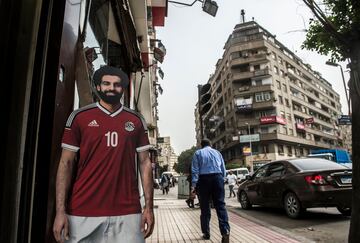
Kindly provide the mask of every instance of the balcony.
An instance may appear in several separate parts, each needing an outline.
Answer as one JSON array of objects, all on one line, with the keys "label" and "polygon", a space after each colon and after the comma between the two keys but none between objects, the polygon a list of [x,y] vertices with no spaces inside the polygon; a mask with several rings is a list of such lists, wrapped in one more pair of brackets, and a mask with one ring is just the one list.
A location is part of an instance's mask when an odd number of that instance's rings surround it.
[{"label": "balcony", "polygon": [[255,70],[254,73],[254,77],[264,76],[268,76],[271,75],[269,69],[262,69],[258,70]]},{"label": "balcony", "polygon": [[253,72],[247,71],[245,72],[233,72],[232,74],[232,78],[233,82],[237,82],[245,79],[249,79],[253,77]]},{"label": "balcony", "polygon": [[283,134],[274,132],[275,133],[260,134],[260,140],[263,141],[280,140],[285,142],[286,143],[304,144],[312,146],[316,146],[316,145],[315,141],[311,140],[309,140],[293,136]]},{"label": "balcony", "polygon": [[297,96],[291,95],[291,99],[295,101],[296,101],[296,103],[302,104],[304,105],[310,109],[315,111],[320,114],[326,117],[330,118],[330,114],[327,112],[309,103],[305,100]]},{"label": "balcony", "polygon": [[236,90],[235,90],[234,94],[237,95],[239,94],[244,95],[260,92],[270,91],[274,91],[274,89],[273,85],[269,84],[264,85],[250,86],[251,85],[243,86],[240,87]]},{"label": "balcony", "polygon": [[257,63],[261,63],[268,62],[267,55],[265,54],[257,54],[247,57],[242,57],[236,58],[231,60],[231,64],[230,62],[231,67],[235,67],[239,65],[243,65],[243,64],[256,62]]},{"label": "balcony", "polygon": [[265,108],[269,108],[276,107],[276,104],[272,98],[271,100],[263,102],[254,102],[253,105],[253,109],[256,110],[261,110]]}]

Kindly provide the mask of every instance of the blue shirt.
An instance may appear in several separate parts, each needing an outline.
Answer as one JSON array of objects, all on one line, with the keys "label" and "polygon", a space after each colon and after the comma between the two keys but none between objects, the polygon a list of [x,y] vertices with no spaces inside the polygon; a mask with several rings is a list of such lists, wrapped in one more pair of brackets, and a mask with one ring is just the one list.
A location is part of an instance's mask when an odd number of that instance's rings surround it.
[{"label": "blue shirt", "polygon": [[197,182],[199,178],[199,175],[208,174],[220,173],[224,178],[226,175],[226,171],[224,161],[222,156],[220,152],[214,149],[209,146],[204,147],[204,148],[197,150],[193,156],[192,161],[192,186],[195,187]]}]

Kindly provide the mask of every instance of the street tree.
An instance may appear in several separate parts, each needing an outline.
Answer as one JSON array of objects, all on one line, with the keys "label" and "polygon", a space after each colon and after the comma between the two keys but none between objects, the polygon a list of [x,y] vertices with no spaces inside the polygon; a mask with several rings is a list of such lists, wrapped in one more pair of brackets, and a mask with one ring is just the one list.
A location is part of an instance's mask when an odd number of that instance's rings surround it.
[{"label": "street tree", "polygon": [[352,216],[351,217],[350,228],[348,242],[357,242],[360,237],[360,150],[360,112],[356,112],[356,107],[360,107],[360,85],[359,81],[360,67],[360,0],[324,0],[320,1],[310,0],[302,0],[305,4],[312,12],[315,18],[310,21],[310,25],[306,35],[306,39],[303,44],[303,48],[316,51],[321,54],[330,56],[332,62],[347,61],[350,69],[350,78],[349,85],[351,104],[351,110],[353,111],[352,118],[353,176]]},{"label": "street tree", "polygon": [[178,160],[177,167],[176,165],[175,171],[179,173],[189,173],[189,168],[190,168],[193,155],[195,153],[196,149],[196,147],[194,146],[189,149],[185,150],[179,155]]}]

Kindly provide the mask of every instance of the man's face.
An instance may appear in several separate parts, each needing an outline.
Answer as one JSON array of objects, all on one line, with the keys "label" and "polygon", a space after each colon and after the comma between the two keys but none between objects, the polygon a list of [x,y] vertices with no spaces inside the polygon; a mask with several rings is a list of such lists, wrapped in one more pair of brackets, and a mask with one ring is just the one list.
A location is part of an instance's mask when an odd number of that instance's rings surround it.
[{"label": "man's face", "polygon": [[105,103],[112,104],[112,105],[120,103],[120,100],[123,94],[123,89],[121,85],[121,81],[119,77],[118,76],[108,75],[104,75],[100,84],[96,86],[98,92],[100,97]]}]

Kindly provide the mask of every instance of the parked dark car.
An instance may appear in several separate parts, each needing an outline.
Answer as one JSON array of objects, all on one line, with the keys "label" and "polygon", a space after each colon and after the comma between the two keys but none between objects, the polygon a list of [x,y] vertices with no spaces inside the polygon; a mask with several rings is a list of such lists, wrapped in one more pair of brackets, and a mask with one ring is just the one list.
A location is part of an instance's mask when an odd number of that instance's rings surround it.
[{"label": "parked dark car", "polygon": [[238,194],[238,199],[243,209],[250,209],[252,205],[259,205],[271,207],[283,207],[290,218],[298,218],[306,208],[319,207],[337,207],[340,213],[347,216],[351,215],[352,174],[352,170],[340,164],[328,160],[317,158],[301,158],[299,159],[291,159],[271,162],[261,167],[251,176],[247,176],[247,179],[239,185]]}]

